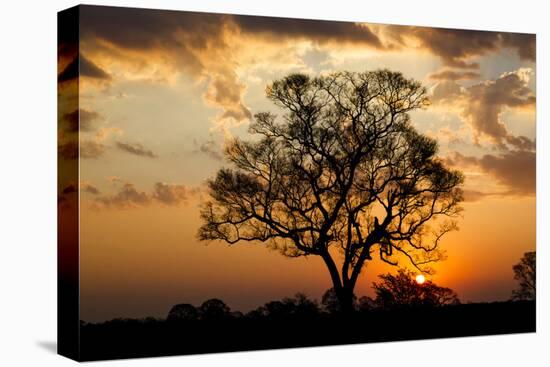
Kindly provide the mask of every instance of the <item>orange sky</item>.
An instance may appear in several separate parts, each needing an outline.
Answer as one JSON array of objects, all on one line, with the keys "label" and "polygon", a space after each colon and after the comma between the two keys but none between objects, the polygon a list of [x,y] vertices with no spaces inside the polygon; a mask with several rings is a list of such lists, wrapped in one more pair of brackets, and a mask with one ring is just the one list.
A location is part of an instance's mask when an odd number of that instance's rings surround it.
[{"label": "orange sky", "polygon": [[[198,243],[196,235],[199,226],[198,205],[205,197],[204,182],[225,164],[220,154],[225,140],[234,135],[245,139],[252,114],[261,111],[278,111],[265,97],[265,85],[294,71],[315,75],[340,70],[361,71],[388,68],[420,81],[429,89],[432,103],[428,109],[411,114],[413,125],[420,131],[439,140],[441,157],[451,166],[462,170],[466,175],[464,212],[459,221],[460,230],[447,235],[442,244],[449,258],[436,266],[435,283],[455,289],[462,301],[484,301],[508,299],[515,284],[511,268],[525,252],[535,248],[535,60],[533,35],[297,20],[83,6],[81,10],[80,76],[81,318],[88,321],[123,317],[164,316],[172,304],[186,302],[197,304],[210,297],[222,298],[234,309],[246,311],[265,302],[302,291],[317,299],[330,285],[330,278],[319,258],[289,259],[258,244]],[[367,266],[356,289],[357,295],[370,294],[370,284],[379,273],[396,270],[375,260]],[[60,146],[71,140],[69,110],[60,122]],[[60,74],[69,62],[63,57]],[[72,159],[65,152],[60,159]]]}]

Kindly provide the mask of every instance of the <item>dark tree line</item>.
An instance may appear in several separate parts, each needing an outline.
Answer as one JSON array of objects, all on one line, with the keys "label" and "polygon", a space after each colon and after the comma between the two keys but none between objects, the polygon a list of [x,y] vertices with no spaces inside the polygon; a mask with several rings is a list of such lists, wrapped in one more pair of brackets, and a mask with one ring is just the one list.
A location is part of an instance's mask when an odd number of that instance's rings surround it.
[{"label": "dark tree line", "polygon": [[[320,303],[302,293],[298,293],[293,297],[288,297],[278,300],[268,302],[262,306],[245,314],[238,312],[232,312],[229,306],[219,299],[211,299],[204,302],[198,307],[185,303],[173,306],[166,317],[169,322],[218,321],[244,317],[255,319],[264,318],[286,320],[314,316],[322,313],[337,314],[341,313],[340,304],[333,288],[329,288],[323,295]],[[379,310],[387,311],[391,310],[424,307],[436,307],[461,304],[455,292],[448,288],[441,287],[430,281],[420,284],[416,283],[412,272],[400,269],[396,275],[389,274],[379,275],[380,281],[371,285],[376,294],[374,298],[369,297],[353,298],[352,309],[357,312],[365,312]]]}]

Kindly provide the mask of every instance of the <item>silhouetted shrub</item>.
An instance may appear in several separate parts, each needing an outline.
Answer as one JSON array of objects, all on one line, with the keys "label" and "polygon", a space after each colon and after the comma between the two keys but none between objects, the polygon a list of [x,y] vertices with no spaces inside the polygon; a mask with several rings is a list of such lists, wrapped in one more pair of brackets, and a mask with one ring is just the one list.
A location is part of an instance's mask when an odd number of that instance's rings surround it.
[{"label": "silhouetted shrub", "polygon": [[422,284],[418,284],[414,279],[414,274],[401,268],[396,275],[388,274],[380,275],[381,282],[372,284],[376,295],[373,301],[375,308],[384,309],[410,308],[419,307],[433,307],[454,304],[459,304],[460,302],[455,292],[449,288],[441,287],[430,281],[426,281]]}]

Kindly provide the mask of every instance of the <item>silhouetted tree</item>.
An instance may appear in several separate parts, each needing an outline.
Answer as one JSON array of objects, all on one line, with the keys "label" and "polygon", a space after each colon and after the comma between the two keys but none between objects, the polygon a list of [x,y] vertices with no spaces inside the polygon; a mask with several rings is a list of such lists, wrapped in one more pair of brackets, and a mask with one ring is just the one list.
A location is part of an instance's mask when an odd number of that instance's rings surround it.
[{"label": "silhouetted tree", "polygon": [[517,300],[536,300],[536,251],[531,252],[526,252],[521,259],[519,263],[513,266],[514,277],[519,283],[519,288],[513,291],[512,299]]},{"label": "silhouetted tree", "polygon": [[177,304],[172,307],[168,313],[167,320],[172,322],[177,321],[191,321],[198,320],[199,316],[199,312],[193,305],[189,304]]},{"label": "silhouetted tree", "polygon": [[[334,288],[329,288],[323,295],[321,301],[324,310],[329,313],[338,313],[342,311],[341,306]],[[356,307],[356,298],[353,294],[352,304],[353,309],[357,308]]]},{"label": "silhouetted tree", "polygon": [[449,288],[441,287],[428,280],[421,284],[419,284],[415,281],[413,273],[400,268],[396,275],[388,274],[380,275],[381,282],[372,284],[376,296],[373,301],[375,308],[386,309],[407,308],[411,307],[428,306],[433,307],[460,303],[456,293]]},{"label": "silhouetted tree", "polygon": [[280,301],[271,301],[248,314],[251,317],[265,317],[273,319],[281,318],[286,319],[289,317],[304,317],[316,315],[319,313],[319,308],[316,301],[309,299],[304,293],[297,293],[293,298],[287,297]]},{"label": "silhouetted tree", "polygon": [[210,320],[212,321],[225,319],[231,317],[231,311],[229,307],[222,300],[213,298],[215,299],[210,299],[203,302],[199,308],[199,312],[201,319],[206,320]]},{"label": "silhouetted tree", "polygon": [[[250,141],[234,140],[226,147],[225,156],[235,167],[221,169],[208,184],[211,199],[203,205],[201,214],[203,222],[198,234],[200,240],[222,240],[230,244],[242,241],[260,241],[288,256],[319,256],[326,265],[342,310],[352,311],[355,284],[364,266],[376,252],[382,261],[396,265],[399,257],[407,258],[415,267],[424,268],[429,263],[442,258],[438,245],[443,235],[456,228],[456,224],[443,218],[455,216],[460,210],[462,174],[446,168],[436,154],[438,149],[436,141],[417,132],[410,124],[409,112],[426,106],[428,102],[426,91],[418,82],[404,78],[401,73],[383,70],[363,73],[340,72],[313,78],[300,74],[293,74],[272,83],[267,89],[267,97],[287,113],[280,119],[268,112],[258,113],[248,130],[259,137]],[[338,250],[343,258],[339,265],[334,257]]]}]

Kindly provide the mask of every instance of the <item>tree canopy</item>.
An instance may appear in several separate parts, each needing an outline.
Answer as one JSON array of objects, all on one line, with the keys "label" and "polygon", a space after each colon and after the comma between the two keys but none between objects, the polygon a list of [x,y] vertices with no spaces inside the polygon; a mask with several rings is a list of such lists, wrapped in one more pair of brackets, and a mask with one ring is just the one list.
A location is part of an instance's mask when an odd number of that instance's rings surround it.
[{"label": "tree canopy", "polygon": [[[426,107],[429,103],[426,90],[419,82],[404,77],[401,73],[384,70],[360,73],[340,72],[313,78],[302,74],[293,74],[272,83],[266,88],[267,97],[285,113],[280,118],[270,112],[257,113],[248,131],[256,137],[249,140],[235,139],[226,146],[225,156],[232,166],[221,170],[208,182],[210,198],[204,205],[201,214],[203,222],[198,235],[201,240],[222,240],[232,245],[240,241],[260,241],[288,256],[320,256],[326,265],[337,297],[344,309],[352,308],[353,290],[363,267],[376,254],[380,260],[395,265],[403,258],[422,271],[429,271],[428,264],[443,258],[438,248],[443,235],[457,227],[451,219],[460,212],[462,173],[446,168],[437,155],[438,146],[435,140],[417,132],[411,124],[409,112]],[[338,263],[337,252],[342,256]]]}]

